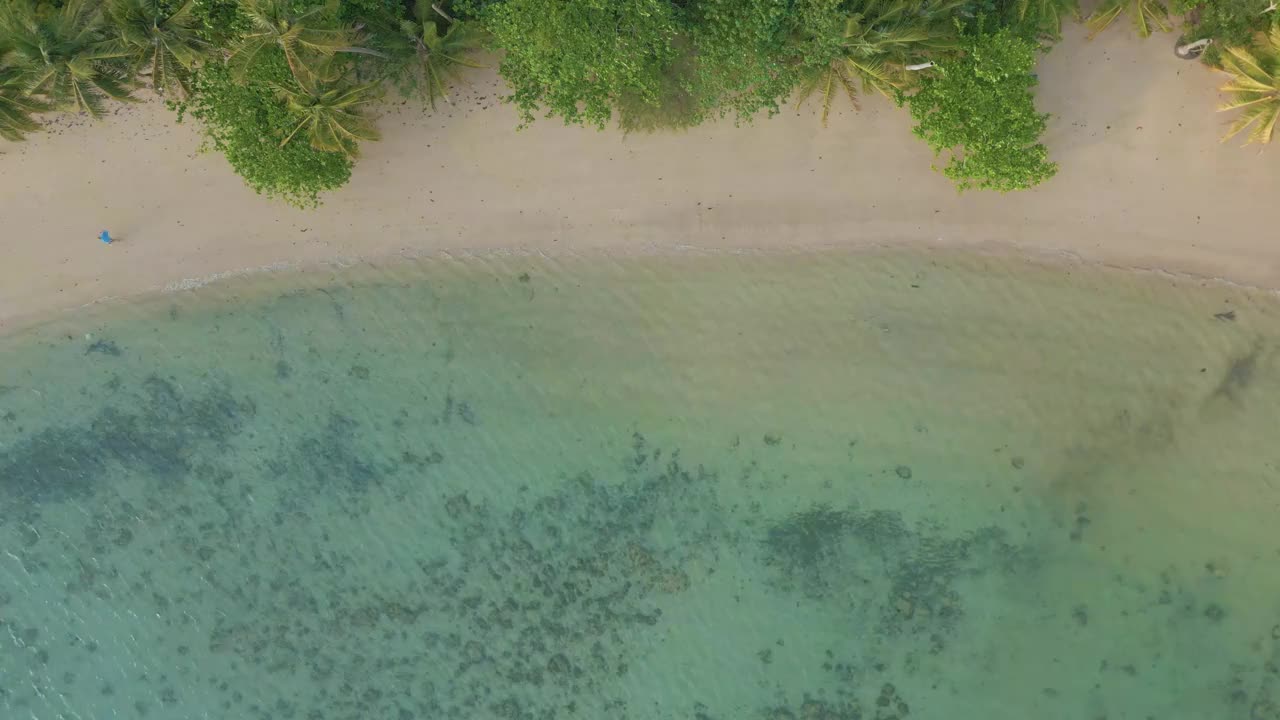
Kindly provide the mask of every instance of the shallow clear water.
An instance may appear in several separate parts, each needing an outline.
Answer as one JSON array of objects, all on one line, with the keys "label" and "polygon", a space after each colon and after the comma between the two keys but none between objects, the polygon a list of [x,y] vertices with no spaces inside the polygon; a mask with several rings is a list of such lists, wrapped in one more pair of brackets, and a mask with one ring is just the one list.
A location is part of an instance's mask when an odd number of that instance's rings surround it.
[{"label": "shallow clear water", "polygon": [[409,718],[782,720],[1280,718],[1280,393],[1280,304],[1256,293],[1159,277],[972,256],[868,253],[843,255],[448,261],[243,280],[128,306],[111,306],[0,341],[0,716],[7,718]]}]

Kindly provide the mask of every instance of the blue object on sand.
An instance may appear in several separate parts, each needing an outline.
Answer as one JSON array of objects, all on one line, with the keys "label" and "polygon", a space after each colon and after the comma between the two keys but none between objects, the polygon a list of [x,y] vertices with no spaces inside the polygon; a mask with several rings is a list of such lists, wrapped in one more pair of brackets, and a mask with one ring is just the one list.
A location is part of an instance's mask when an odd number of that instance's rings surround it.
[{"label": "blue object on sand", "polygon": [[100,234],[100,240],[104,243],[109,245],[112,241],[111,236],[107,230],[103,230]]}]

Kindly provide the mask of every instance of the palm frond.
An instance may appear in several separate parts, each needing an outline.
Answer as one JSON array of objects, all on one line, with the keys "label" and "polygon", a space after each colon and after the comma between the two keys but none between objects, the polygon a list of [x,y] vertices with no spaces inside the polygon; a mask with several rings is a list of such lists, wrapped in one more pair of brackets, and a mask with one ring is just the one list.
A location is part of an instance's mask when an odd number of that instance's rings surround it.
[{"label": "palm frond", "polygon": [[1079,6],[1077,0],[1016,0],[1012,7],[1012,14],[1018,25],[1035,27],[1042,36],[1053,38],[1060,38],[1062,23],[1065,18],[1079,18]]},{"label": "palm frond", "polygon": [[1085,21],[1090,32],[1088,37],[1091,39],[1111,25],[1123,13],[1128,13],[1139,36],[1144,38],[1148,37],[1156,30],[1167,32],[1173,28],[1167,5],[1161,0],[1106,0]]},{"label": "palm frond", "polygon": [[1267,144],[1271,141],[1277,120],[1280,116],[1280,104],[1273,103],[1261,109],[1256,115],[1254,128],[1249,135],[1249,143]]},{"label": "palm frond", "polygon": [[1258,59],[1249,49],[1238,47],[1227,47],[1227,53],[1222,59],[1223,68],[1234,74],[1239,78],[1238,82],[1251,81],[1263,87],[1271,88],[1275,80],[1268,71],[1264,69]]},{"label": "palm frond", "polygon": [[415,6],[414,19],[401,21],[395,32],[388,34],[388,50],[393,61],[388,65],[387,73],[403,91],[419,94],[434,108],[438,99],[449,102],[448,88],[460,81],[462,67],[478,68],[483,66],[468,59],[469,55],[481,48],[484,34],[475,22],[454,20],[425,0],[419,0]]},{"label": "palm frond", "polygon": [[909,74],[904,68],[923,62],[935,53],[953,48],[958,44],[953,15],[965,6],[964,0],[865,0],[844,20],[838,55],[827,62],[802,71],[800,103],[820,88],[823,92],[822,117],[825,125],[835,95],[841,86],[857,108],[857,84],[890,97],[909,84]]},{"label": "palm frond", "polygon": [[198,22],[193,13],[195,0],[188,0],[167,16],[162,13],[160,5],[154,0],[108,0],[106,10],[118,35],[114,46],[129,64],[134,75],[149,72],[151,88],[160,94],[175,90],[185,94],[189,92],[190,73],[208,51],[208,45],[198,36]]},{"label": "palm frond", "polygon": [[299,84],[274,86],[289,112],[297,118],[297,123],[280,145],[287,145],[300,133],[307,137],[312,147],[320,151],[341,153],[353,157],[358,155],[358,142],[378,139],[380,135],[369,118],[363,114],[362,107],[376,99],[378,88],[377,82],[354,85],[338,79],[331,82],[309,86]]},{"label": "palm frond", "polygon": [[31,95],[27,92],[24,79],[12,68],[0,69],[0,137],[13,142],[22,140],[27,133],[38,131],[41,126],[32,116],[50,109],[50,104],[40,98]]},{"label": "palm frond", "polygon": [[302,84],[314,84],[317,80],[317,68],[336,53],[355,53],[378,54],[371,50],[358,46],[359,34],[352,28],[340,24],[337,18],[338,4],[334,0],[297,12],[291,0],[241,0],[241,10],[249,20],[251,27],[231,50],[229,56],[235,78],[243,79],[252,65],[267,51],[280,49],[294,77]]},{"label": "palm frond", "polygon": [[840,60],[835,60],[827,65],[810,70],[803,79],[798,96],[797,107],[817,92],[821,92],[820,115],[822,126],[827,128],[830,113],[839,88],[843,87],[855,110],[860,109],[856,86],[844,71]]},{"label": "palm frond", "polygon": [[1106,29],[1124,12],[1126,0],[1107,0],[1085,19],[1085,24],[1089,31],[1088,37],[1091,39]]},{"label": "palm frond", "polygon": [[18,0],[6,4],[0,11],[0,35],[9,47],[6,62],[28,94],[41,95],[55,108],[100,115],[106,99],[127,100],[133,88],[124,53],[117,47],[107,29],[101,5],[80,0],[68,0],[60,9],[39,11],[30,1]]},{"label": "palm frond", "polygon": [[1251,48],[1229,47],[1222,58],[1221,69],[1232,76],[1232,80],[1222,87],[1222,91],[1231,93],[1231,99],[1219,106],[1219,111],[1241,110],[1222,139],[1226,141],[1252,126],[1247,142],[1265,144],[1271,141],[1280,111],[1280,31],[1274,30],[1268,34],[1259,36]]}]

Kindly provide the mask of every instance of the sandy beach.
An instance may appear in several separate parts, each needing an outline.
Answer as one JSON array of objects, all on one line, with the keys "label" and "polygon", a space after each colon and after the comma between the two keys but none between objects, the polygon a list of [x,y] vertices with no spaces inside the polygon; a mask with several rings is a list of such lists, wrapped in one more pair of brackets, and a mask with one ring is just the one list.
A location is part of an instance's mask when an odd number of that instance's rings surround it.
[{"label": "sandy beach", "polygon": [[[1041,65],[1040,107],[1053,115],[1046,140],[1060,175],[1034,191],[1007,195],[973,192],[961,195],[930,166],[930,150],[912,134],[906,111],[879,97],[867,97],[860,113],[842,105],[825,130],[807,105],[741,128],[728,121],[677,135],[632,136],[564,126],[553,118],[518,131],[515,112],[498,100],[504,89],[492,70],[475,72],[450,105],[425,115],[413,104],[385,109],[379,123],[385,139],[368,145],[351,182],[316,210],[301,211],[255,195],[216,153],[199,153],[200,133],[156,102],[120,107],[103,123],[70,118],[0,153],[0,193],[7,230],[0,272],[0,331],[98,300],[187,286],[237,271],[406,255],[460,254],[511,251],[554,254],[675,252],[693,249],[818,249],[892,244],[978,248],[1188,274],[1271,288],[1280,287],[1280,250],[1274,230],[1280,222],[1280,171],[1275,152],[1218,143],[1228,118],[1215,112],[1222,75],[1173,55],[1171,34],[1140,41],[1123,27],[1086,42],[1082,28],[1074,25]],[[96,240],[104,227],[120,240],[109,247]]]},{"label": "sandy beach", "polygon": [[154,101],[118,108],[104,122],[62,117],[28,142],[0,149],[0,495],[0,718],[276,719],[947,720],[1280,719],[1280,449],[1273,438],[1280,419],[1280,151],[1218,142],[1231,118],[1215,112],[1223,76],[1174,55],[1172,34],[1139,41],[1125,19],[1090,44],[1076,26],[1042,64],[1040,107],[1053,115],[1045,141],[1061,173],[1029,193],[960,193],[936,171],[905,110],[874,96],[856,113],[842,102],[825,130],[812,106],[738,128],[728,121],[681,134],[630,137],[543,120],[522,131],[493,69],[484,70],[434,115],[412,102],[385,109],[349,184],[309,211],[254,195],[219,154],[199,152],[201,133]]}]

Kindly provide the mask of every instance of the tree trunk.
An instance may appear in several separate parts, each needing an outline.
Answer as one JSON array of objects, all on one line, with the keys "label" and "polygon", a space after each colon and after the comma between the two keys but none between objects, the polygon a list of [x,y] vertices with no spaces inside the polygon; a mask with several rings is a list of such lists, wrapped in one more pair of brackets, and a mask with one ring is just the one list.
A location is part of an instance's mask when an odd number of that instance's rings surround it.
[{"label": "tree trunk", "polygon": [[1206,47],[1212,42],[1212,38],[1203,38],[1195,41],[1175,46],[1175,53],[1179,58],[1188,60],[1198,58],[1203,52]]},{"label": "tree trunk", "polygon": [[431,8],[448,22],[453,24],[454,19],[448,14],[436,3],[432,3]]}]

